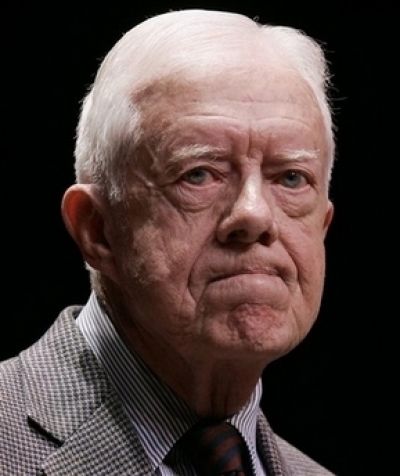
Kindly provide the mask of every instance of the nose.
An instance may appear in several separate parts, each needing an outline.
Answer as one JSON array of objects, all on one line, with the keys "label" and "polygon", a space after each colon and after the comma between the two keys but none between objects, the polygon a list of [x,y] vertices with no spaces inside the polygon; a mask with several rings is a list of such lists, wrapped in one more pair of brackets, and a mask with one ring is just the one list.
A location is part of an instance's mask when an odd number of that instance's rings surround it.
[{"label": "nose", "polygon": [[274,214],[273,197],[267,197],[268,193],[265,189],[265,185],[261,173],[246,177],[239,190],[239,193],[228,213],[220,222],[217,231],[217,239],[222,243],[244,243],[249,244],[257,242],[268,246],[274,242],[278,236],[278,229]]}]

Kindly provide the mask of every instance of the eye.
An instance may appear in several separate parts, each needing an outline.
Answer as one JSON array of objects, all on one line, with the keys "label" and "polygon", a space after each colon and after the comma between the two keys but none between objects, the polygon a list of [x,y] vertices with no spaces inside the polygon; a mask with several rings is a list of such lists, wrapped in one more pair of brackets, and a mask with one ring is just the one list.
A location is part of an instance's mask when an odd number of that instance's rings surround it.
[{"label": "eye", "polygon": [[280,176],[278,181],[282,185],[288,188],[293,188],[291,189],[302,187],[308,184],[309,182],[306,176],[301,172],[296,171],[292,170],[289,170]]},{"label": "eye", "polygon": [[185,173],[182,177],[183,180],[193,185],[202,185],[206,183],[211,179],[213,178],[212,173],[208,170],[205,168],[201,167],[197,167],[192,169]]}]

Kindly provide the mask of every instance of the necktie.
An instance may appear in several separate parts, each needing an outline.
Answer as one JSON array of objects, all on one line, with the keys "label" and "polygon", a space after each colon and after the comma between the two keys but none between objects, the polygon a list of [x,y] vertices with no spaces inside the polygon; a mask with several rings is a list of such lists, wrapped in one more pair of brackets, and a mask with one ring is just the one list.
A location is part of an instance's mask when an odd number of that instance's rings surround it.
[{"label": "necktie", "polygon": [[200,476],[252,476],[250,461],[245,443],[239,432],[230,424],[226,422],[218,422],[206,420],[200,422],[187,432],[182,439],[180,444],[183,449],[190,457],[193,465]]}]

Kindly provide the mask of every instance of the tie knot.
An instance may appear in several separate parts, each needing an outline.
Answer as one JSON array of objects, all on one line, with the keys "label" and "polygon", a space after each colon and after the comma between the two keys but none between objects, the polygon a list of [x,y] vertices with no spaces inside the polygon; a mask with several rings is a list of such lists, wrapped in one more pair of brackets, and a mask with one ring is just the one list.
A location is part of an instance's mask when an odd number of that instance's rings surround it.
[{"label": "tie knot", "polygon": [[240,475],[248,475],[252,474],[249,470],[249,459],[245,442],[239,432],[230,424],[226,422],[218,422],[207,420],[198,423],[185,434],[181,441],[181,446],[191,459],[193,465],[198,473],[203,476]]}]

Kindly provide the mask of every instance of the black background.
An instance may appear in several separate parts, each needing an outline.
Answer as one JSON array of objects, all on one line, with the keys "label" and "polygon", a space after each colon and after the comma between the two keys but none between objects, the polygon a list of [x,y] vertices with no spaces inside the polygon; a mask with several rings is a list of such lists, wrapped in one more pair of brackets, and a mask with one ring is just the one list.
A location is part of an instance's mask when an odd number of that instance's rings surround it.
[{"label": "black background", "polygon": [[229,2],[148,2],[144,5],[115,0],[111,2],[12,3],[2,14],[2,125],[2,242],[3,308],[0,323],[0,360],[10,357],[35,341],[50,325],[64,306],[85,302],[89,292],[88,280],[77,248],[65,230],[60,215],[60,202],[64,189],[73,182],[73,146],[80,101],[92,80],[100,60],[125,31],[148,16],[171,9],[190,8],[208,8],[242,12],[261,21],[298,27],[324,44],[330,61],[335,87],[333,91],[338,150],[331,191],[337,212],[327,239],[327,279],[319,319],[307,339],[291,354],[270,366],[265,372],[263,406],[271,424],[277,432],[340,476],[395,474],[385,468],[390,454],[382,453],[382,396],[382,369],[386,367],[383,356],[383,339],[389,339],[391,324],[388,319],[397,314],[387,298],[387,269],[394,268],[394,263],[383,259],[383,248],[390,246],[384,237],[388,231],[383,219],[387,208],[381,183],[390,188],[396,177],[392,163],[399,156],[391,111],[394,96],[391,82],[396,73],[394,39],[394,11],[380,2],[358,5],[351,1],[321,2],[276,1],[272,2],[247,1],[242,4]]}]

